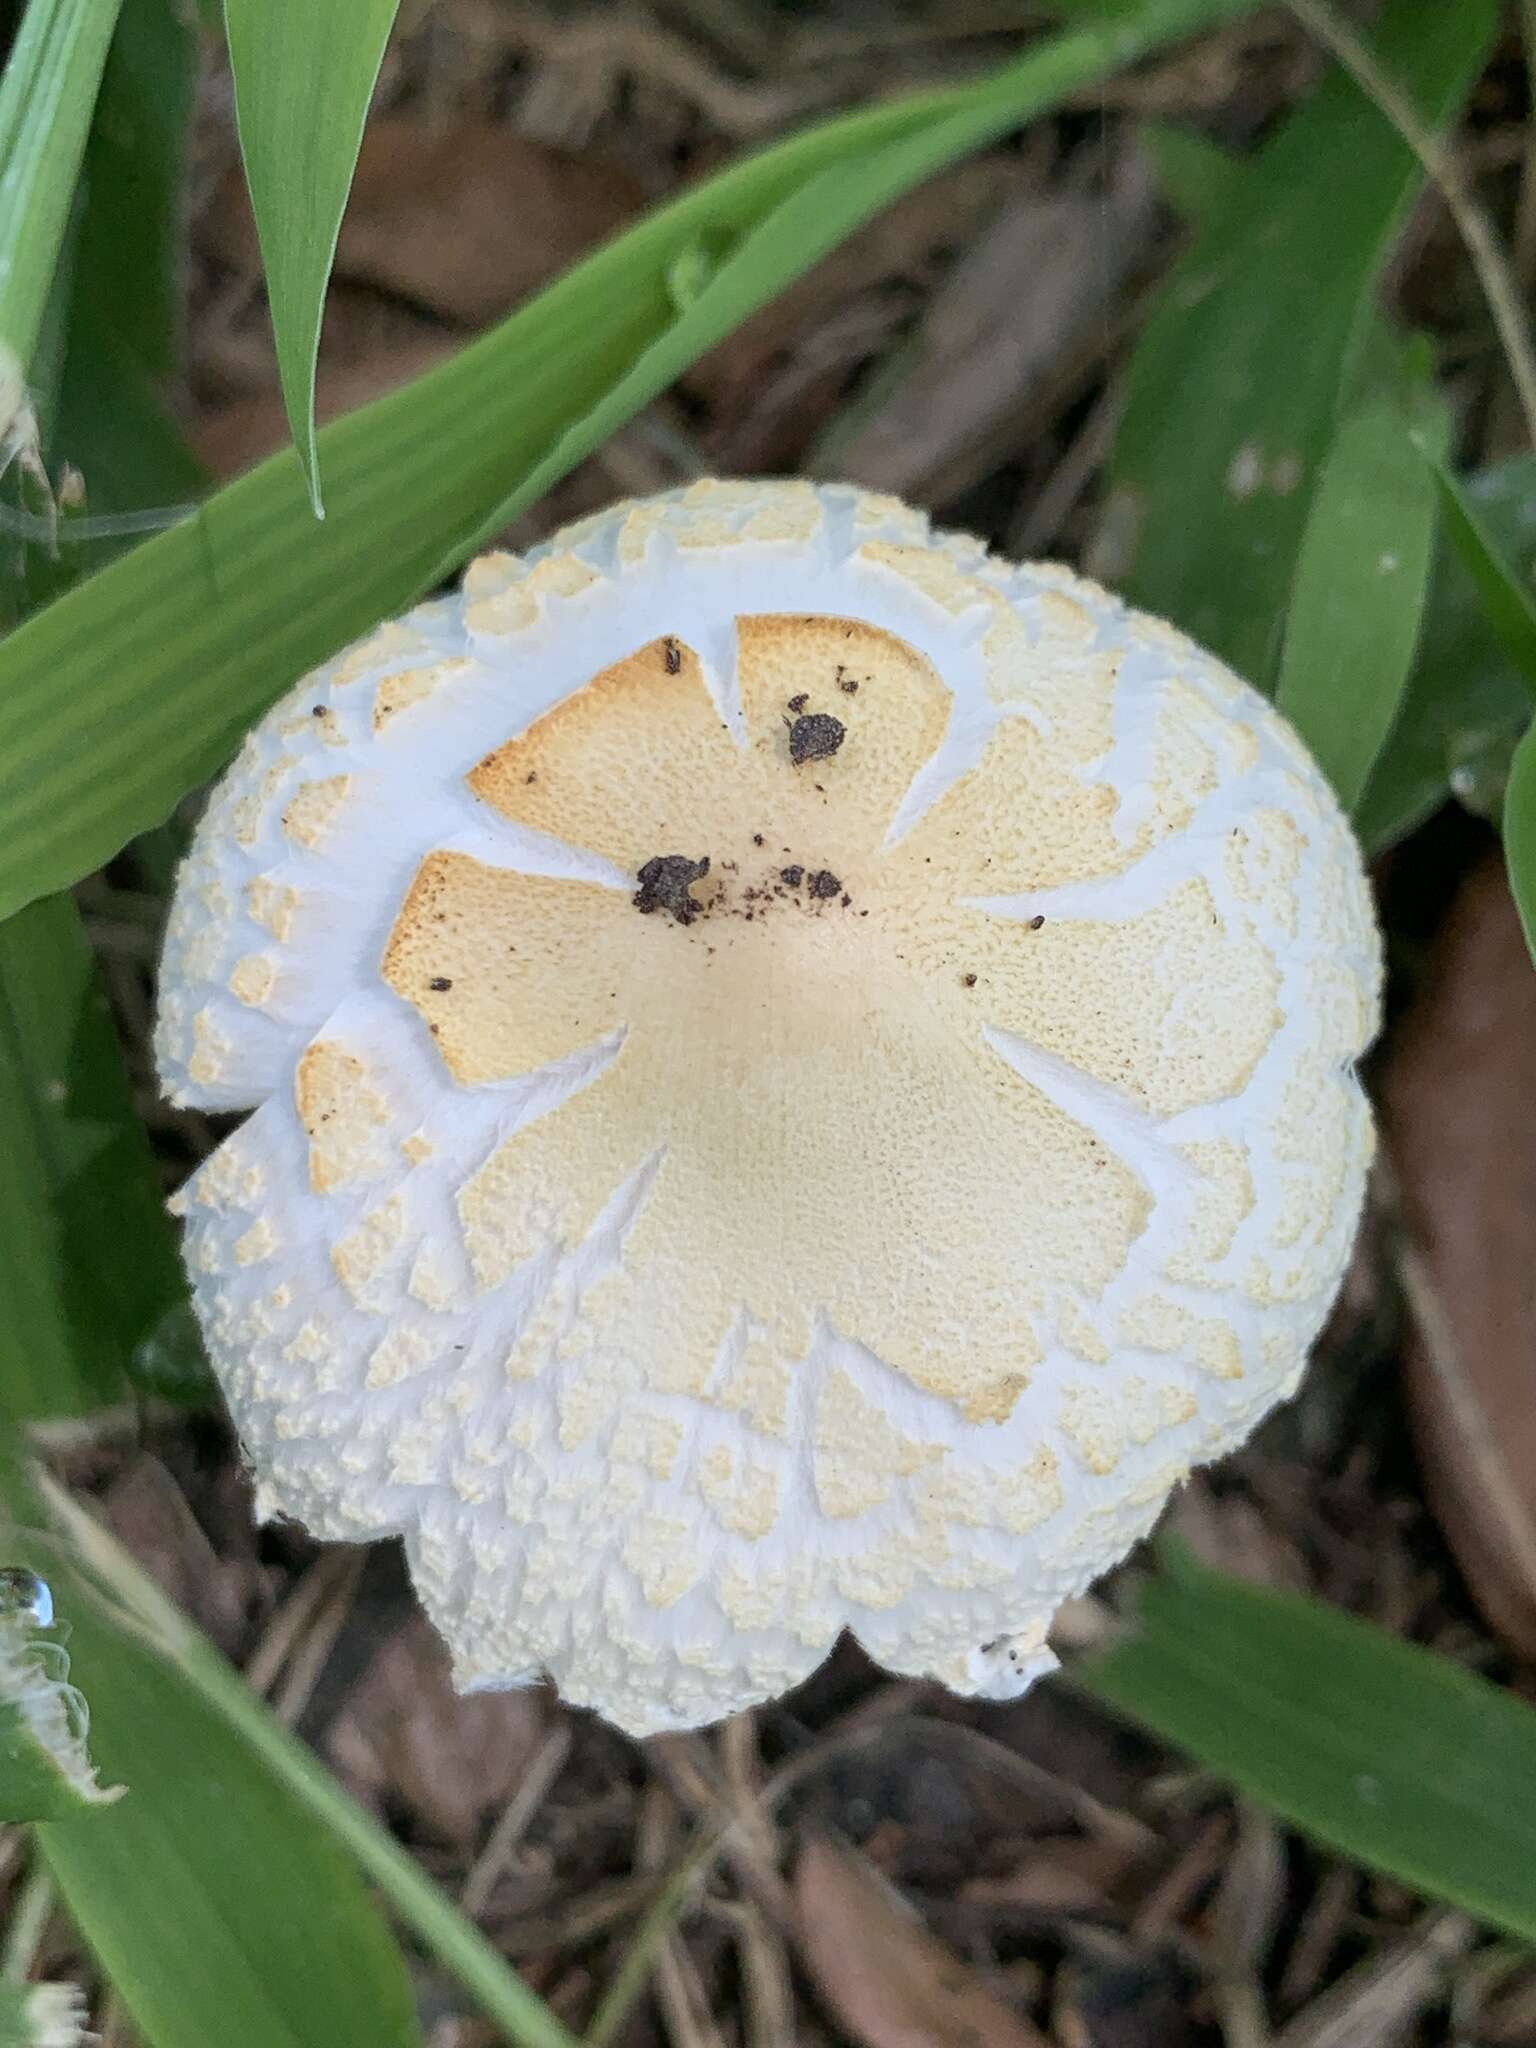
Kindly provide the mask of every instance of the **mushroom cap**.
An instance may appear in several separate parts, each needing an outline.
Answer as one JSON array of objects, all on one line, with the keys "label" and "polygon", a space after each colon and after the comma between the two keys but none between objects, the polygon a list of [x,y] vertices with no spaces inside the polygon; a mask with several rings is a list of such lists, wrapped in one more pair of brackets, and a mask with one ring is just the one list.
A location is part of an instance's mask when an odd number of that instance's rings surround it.
[{"label": "mushroom cap", "polygon": [[801,482],[704,482],[575,524],[524,559],[496,553],[470,566],[460,593],[424,604],[317,669],[266,716],[213,796],[180,876],[163,960],[157,1058],[174,1101],[249,1114],[178,1196],[198,1310],[267,1513],[349,1542],[398,1532],[463,1688],[515,1685],[540,1674],[634,1733],[707,1722],[794,1685],[848,1627],[886,1667],[1002,1698],[1051,1667],[1051,1617],[1146,1532],[1189,1467],[1232,1448],[1295,1383],[1344,1270],[1374,1141],[1354,1065],[1377,1025],[1380,949],[1357,848],[1326,784],[1291,729],[1257,694],[1179,633],[1055,565],[1011,566],[890,499]]}]

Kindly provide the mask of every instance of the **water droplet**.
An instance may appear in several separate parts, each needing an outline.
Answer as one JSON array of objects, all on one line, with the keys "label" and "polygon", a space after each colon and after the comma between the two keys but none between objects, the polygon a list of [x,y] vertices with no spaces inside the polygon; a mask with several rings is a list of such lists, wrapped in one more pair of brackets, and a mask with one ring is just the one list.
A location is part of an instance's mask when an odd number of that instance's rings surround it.
[{"label": "water droplet", "polygon": [[0,1568],[0,1618],[15,1615],[24,1615],[37,1627],[47,1627],[52,1624],[54,1613],[52,1593],[46,1581],[31,1571],[21,1568]]}]

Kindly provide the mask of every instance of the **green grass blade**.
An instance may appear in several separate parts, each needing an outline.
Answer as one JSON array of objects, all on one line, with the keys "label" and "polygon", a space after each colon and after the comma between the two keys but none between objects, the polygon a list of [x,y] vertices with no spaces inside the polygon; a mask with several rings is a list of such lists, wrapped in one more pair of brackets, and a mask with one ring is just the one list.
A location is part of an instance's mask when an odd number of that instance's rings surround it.
[{"label": "green grass blade", "polygon": [[240,1734],[184,1684],[173,1665],[55,1570],[55,1587],[71,1623],[76,1671],[92,1696],[92,1743],[106,1768],[127,1786],[127,1795],[108,1813],[42,1827],[38,1843],[67,1908],[150,2048],[333,2048],[337,2042],[367,2042],[370,2048],[420,2048],[403,1959],[354,1866],[331,1835],[272,1775]]},{"label": "green grass blade", "polygon": [[[1273,681],[1295,561],[1321,464],[1358,360],[1380,271],[1424,173],[1405,141],[1348,77],[1334,71],[1248,167],[1232,197],[1175,267],[1132,357],[1125,411],[1112,467],[1112,514],[1105,531],[1120,559],[1100,565],[1135,601],[1172,618],[1262,687]],[[1493,0],[1425,8],[1420,0],[1389,0],[1374,31],[1376,58],[1437,129],[1451,120],[1486,57],[1499,12]]]},{"label": "green grass blade", "polygon": [[82,1696],[69,1682],[68,1658],[58,1642],[41,1634],[47,1618],[29,1607],[40,1581],[11,1566],[0,1572],[0,1824],[72,1818],[115,1802],[122,1789],[101,1786],[84,1742],[87,1716]]},{"label": "green grass blade", "polygon": [[[1488,624],[1483,601],[1442,523],[1436,565],[1414,670],[1398,722],[1372,774],[1354,822],[1369,853],[1375,854],[1395,843],[1453,794],[1496,817],[1510,754],[1530,714],[1529,686]],[[1536,456],[1525,455],[1490,466],[1463,481],[1462,488],[1498,557],[1528,563],[1536,556]]]},{"label": "green grass blade", "polygon": [[1536,1939],[1536,1709],[1451,1662],[1311,1599],[1249,1587],[1181,1559],[1144,1589],[1130,1637],[1075,1674],[1091,1692],[1197,1758],[1330,1847],[1525,1940]]},{"label": "green grass blade", "polygon": [[1486,622],[1508,656],[1536,695],[1536,595],[1504,558],[1461,485],[1445,465],[1441,451],[1429,444],[1421,452],[1432,468],[1449,537],[1478,592]]},{"label": "green grass blade", "polygon": [[323,517],[314,409],[316,361],[326,290],[372,94],[399,0],[225,0],[226,29],[240,143],[262,253],[284,402],[316,517]]},{"label": "green grass blade", "polygon": [[186,1303],[184,1279],[145,1132],[134,1111],[110,1015],[79,918],[66,896],[39,901],[0,926],[0,1243],[0,1407],[19,1417],[53,1417],[88,1413],[127,1394],[126,1374],[149,1370],[157,1381],[174,1365],[193,1373],[200,1355]]},{"label": "green grass blade", "polygon": [[[219,767],[246,726],[307,667],[411,601],[472,550],[521,501],[631,407],[807,266],[815,251],[774,227],[738,265],[749,237],[820,173],[914,140],[904,171],[912,179],[1187,30],[1246,11],[1253,0],[1151,0],[1135,23],[1085,29],[1038,44],[1023,60],[978,85],[916,95],[823,123],[713,178],[641,222],[446,365],[322,431],[329,517],[314,525],[296,457],[285,452],[213,496],[196,519],[155,538],[47,608],[0,648],[0,915],[89,871]],[[678,263],[693,263],[698,291],[678,309]],[[945,137],[943,152],[914,142],[924,131]]]},{"label": "green grass blade", "polygon": [[20,382],[28,372],[65,235],[93,107],[120,0],[30,0],[0,82],[0,284],[0,451],[12,422],[5,399],[20,403]]},{"label": "green grass blade", "polygon": [[1433,357],[1419,349],[1412,384],[1404,394],[1389,388],[1370,392],[1345,414],[1323,465],[1303,533],[1288,611],[1276,702],[1307,742],[1347,811],[1355,808],[1399,712],[1413,662],[1431,569],[1436,499],[1434,481],[1411,434],[1409,406],[1442,451],[1448,443],[1448,419],[1436,396]]},{"label": "green grass blade", "polygon": [[[12,1503],[34,1518],[41,1516],[64,1542],[41,1545],[61,1606],[76,1622],[80,1672],[90,1685],[102,1761],[123,1777],[134,1796],[123,1805],[166,1803],[168,1826],[186,1799],[212,1797],[220,1781],[192,1746],[192,1786],[166,1771],[150,1786],[145,1766],[152,1754],[136,1717],[151,1708],[171,1737],[179,1726],[216,1729],[219,1754],[236,1759],[234,1785],[263,1785],[262,1799],[312,1830],[325,1849],[321,1880],[332,1885],[340,1851],[350,1855],[398,1916],[517,2048],[576,2048],[572,2036],[397,1841],[355,1803],[308,1749],[276,1721],[214,1647],[193,1628],[111,1535],[46,1479],[27,1497],[11,1481]],[[278,1870],[250,1871],[245,1882],[258,1905],[282,1900],[296,1825]],[[380,2048],[396,2037],[356,2023],[313,2035],[321,2043],[357,2042]],[[339,1908],[355,1896],[355,1874],[349,1865],[332,1903]],[[213,2032],[194,2047],[238,2048],[231,2036]],[[113,1622],[90,1589],[106,1594],[126,1621]],[[261,2035],[260,2048],[288,2047],[288,2035]],[[154,2048],[182,2048],[180,2035],[154,2041]],[[133,1667],[119,1692],[120,1653]],[[226,1828],[203,1815],[217,1843]],[[298,1929],[303,1915],[297,1909],[286,1916]],[[134,1744],[131,1752],[114,1747],[119,1737]],[[102,1878],[95,1891],[112,1904]],[[143,1854],[156,1859],[168,1849],[154,1847]],[[86,1634],[97,1655],[87,1664]],[[48,1856],[59,1870],[52,1834]],[[89,1849],[83,1830],[74,1838]]]},{"label": "green grass blade", "polygon": [[1505,858],[1511,886],[1531,956],[1536,962],[1536,722],[1528,726],[1514,751],[1509,774],[1502,820]]},{"label": "green grass blade", "polygon": [[181,0],[124,0],[108,55],[83,164],[84,202],[79,229],[78,286],[89,295],[99,319],[109,320],[119,349],[151,376],[162,377],[174,370],[178,353],[183,222],[182,180],[197,53],[196,33]]}]

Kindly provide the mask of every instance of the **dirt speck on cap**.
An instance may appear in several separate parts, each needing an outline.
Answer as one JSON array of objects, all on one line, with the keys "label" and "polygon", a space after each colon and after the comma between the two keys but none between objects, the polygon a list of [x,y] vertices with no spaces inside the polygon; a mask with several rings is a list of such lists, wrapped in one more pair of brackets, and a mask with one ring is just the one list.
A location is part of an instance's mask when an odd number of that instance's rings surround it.
[{"label": "dirt speck on cap", "polygon": [[801,692],[787,700],[787,709],[793,713],[799,713],[803,711],[808,701],[808,692]]},{"label": "dirt speck on cap", "polygon": [[799,864],[793,864],[780,869],[780,879],[791,887],[798,887],[804,878],[804,867]]},{"label": "dirt speck on cap", "polygon": [[840,894],[842,886],[839,878],[829,870],[822,869],[810,875],[807,886],[811,898],[825,900],[830,899]]},{"label": "dirt speck on cap", "polygon": [[708,875],[711,864],[707,856],[696,861],[680,854],[654,856],[638,870],[639,888],[632,898],[633,906],[646,915],[659,909],[669,912],[678,923],[689,925],[700,910],[689,894],[690,885]]},{"label": "dirt speck on cap", "polygon": [[675,675],[680,672],[682,664],[680,648],[675,638],[668,636],[663,641],[664,660],[666,673]]},{"label": "dirt speck on cap", "polygon": [[788,733],[791,762],[798,766],[807,761],[826,759],[837,753],[846,735],[846,729],[841,721],[824,712],[798,715]]}]

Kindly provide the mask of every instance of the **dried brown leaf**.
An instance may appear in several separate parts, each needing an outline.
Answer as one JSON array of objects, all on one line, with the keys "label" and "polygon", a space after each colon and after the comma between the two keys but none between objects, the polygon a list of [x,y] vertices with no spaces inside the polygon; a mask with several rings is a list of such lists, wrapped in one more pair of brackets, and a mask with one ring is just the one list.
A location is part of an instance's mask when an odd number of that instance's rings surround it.
[{"label": "dried brown leaf", "polygon": [[265,1612],[272,1600],[269,1573],[252,1558],[220,1556],[172,1476],[160,1459],[146,1451],[133,1455],[102,1496],[99,1505],[110,1529],[146,1569],[175,1605],[190,1615],[229,1654],[237,1653],[244,1646],[253,1618]]},{"label": "dried brown leaf", "polygon": [[[467,326],[483,325],[544,284],[639,212],[647,196],[628,174],[597,159],[542,145],[501,126],[472,120],[434,128],[408,118],[384,116],[369,122],[337,247],[334,275],[339,280],[370,284]],[[259,266],[254,226],[241,177],[234,168],[224,177],[201,225],[200,237],[210,253],[237,270],[254,276]]]},{"label": "dried brown leaf", "polygon": [[1108,191],[1099,196],[1029,195],[1004,208],[982,229],[928,302],[908,367],[870,415],[828,450],[832,466],[869,486],[931,502],[944,502],[988,474],[1004,456],[1010,425],[1026,417],[1061,364],[1102,342],[1127,274],[1145,258],[1156,199],[1139,157],[1127,154]]},{"label": "dried brown leaf", "polygon": [[795,1869],[794,1888],[799,1947],[822,1996],[848,2034],[866,2048],[1045,2048],[1044,2036],[1000,2002],[967,1964],[929,1934],[908,1904],[857,1852],[827,1836],[813,1836],[804,1844]]},{"label": "dried brown leaf", "polygon": [[1477,1929],[1464,1915],[1436,1911],[1425,1915],[1408,1934],[1385,1941],[1273,2037],[1272,2048],[1392,2048],[1406,2040],[1427,2009],[1441,2001],[1451,1965],[1477,1941]]},{"label": "dried brown leaf", "polygon": [[1521,1651],[1536,1656],[1536,1295],[1531,1280],[1536,1231],[1536,983],[1501,863],[1490,859],[1468,878],[1446,920],[1426,982],[1393,1048],[1383,1090],[1384,1130],[1397,1174],[1410,1251],[1404,1267],[1414,1325],[1406,1352],[1408,1389],[1431,1501],[1481,1609],[1493,1626]]},{"label": "dried brown leaf", "polygon": [[964,247],[984,214],[1018,184],[1018,170],[1000,158],[982,158],[930,180],[892,205],[748,320],[689,370],[683,381],[689,393],[708,408],[707,459],[724,474],[792,466],[840,400],[855,370],[891,343],[946,256]]}]

